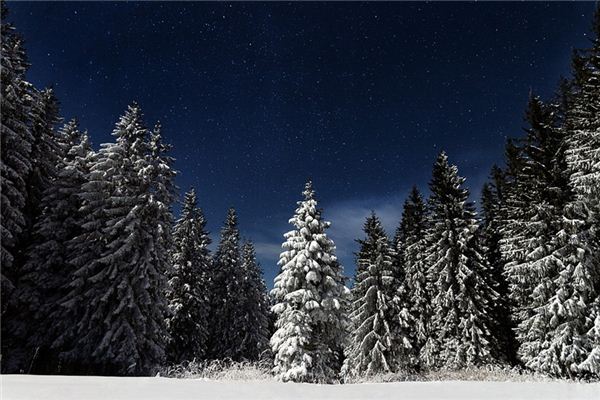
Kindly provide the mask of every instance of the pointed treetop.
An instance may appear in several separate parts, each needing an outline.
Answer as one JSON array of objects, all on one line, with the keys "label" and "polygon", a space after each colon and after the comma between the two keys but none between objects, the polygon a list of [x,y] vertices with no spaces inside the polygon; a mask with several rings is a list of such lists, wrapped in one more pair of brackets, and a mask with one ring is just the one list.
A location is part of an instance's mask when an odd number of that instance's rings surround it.
[{"label": "pointed treetop", "polygon": [[438,155],[437,160],[441,161],[439,162],[444,162],[445,160],[446,164],[448,162],[448,158],[447,154],[445,150],[441,150],[439,154]]},{"label": "pointed treetop", "polygon": [[436,174],[448,175],[453,175],[453,172],[458,172],[451,170],[456,170],[456,166],[451,166],[449,162],[448,157],[445,151],[441,151],[438,156],[434,164],[433,169],[433,175],[435,179]]},{"label": "pointed treetop", "polygon": [[408,199],[411,203],[415,204],[423,202],[423,198],[421,194],[416,185],[413,185],[409,194]]},{"label": "pointed treetop", "polygon": [[139,139],[144,139],[147,133],[147,130],[144,125],[142,120],[143,116],[141,110],[135,102],[128,106],[126,111],[119,119],[113,131],[112,135],[116,137],[118,142],[127,142],[132,143]]},{"label": "pointed treetop", "polygon": [[449,164],[447,154],[442,151],[438,157],[433,167],[432,178],[429,184],[431,193],[430,202],[434,202],[445,198],[450,195],[466,199],[468,196],[468,190],[461,187],[465,181],[465,178],[458,175],[458,170],[457,166]]},{"label": "pointed treetop", "polygon": [[225,228],[233,228],[237,227],[237,217],[235,209],[232,207],[228,209],[225,225]]},{"label": "pointed treetop", "polygon": [[36,123],[50,124],[53,126],[61,121],[61,119],[59,116],[59,111],[60,105],[58,100],[52,88],[46,87],[39,92],[39,101],[34,106],[38,111],[39,115],[38,117],[43,119],[43,121],[39,121]]},{"label": "pointed treetop", "polygon": [[77,119],[73,118],[63,125],[59,132],[59,134],[64,142],[69,143],[74,143],[78,141],[82,133],[79,130],[79,123]]},{"label": "pointed treetop", "polygon": [[396,231],[394,239],[394,243],[397,247],[408,238],[413,237],[423,229],[423,220],[425,217],[426,207],[425,202],[421,194],[416,185],[414,185],[403,205],[402,216],[401,221]]},{"label": "pointed treetop", "polygon": [[372,232],[376,232],[379,234],[385,234],[384,231],[382,224],[379,218],[376,214],[374,210],[372,210],[370,215],[366,218],[364,225],[364,231],[368,233]]},{"label": "pointed treetop", "polygon": [[162,134],[162,126],[160,122],[161,121],[157,121],[155,125],[151,134],[150,143],[151,150],[155,156],[160,156],[172,150],[172,145],[163,143]]},{"label": "pointed treetop", "polygon": [[313,186],[312,180],[309,179],[306,183],[305,186],[303,193],[305,200],[310,200],[314,199],[315,193]]},{"label": "pointed treetop", "polygon": [[253,240],[247,239],[249,240],[245,240],[242,246],[242,252],[246,260],[251,259],[255,259],[256,255],[256,253],[254,245],[252,241]]},{"label": "pointed treetop", "polygon": [[197,207],[197,199],[195,189],[192,187],[189,191],[185,193],[182,214],[184,216],[188,216],[195,212],[195,211]]}]

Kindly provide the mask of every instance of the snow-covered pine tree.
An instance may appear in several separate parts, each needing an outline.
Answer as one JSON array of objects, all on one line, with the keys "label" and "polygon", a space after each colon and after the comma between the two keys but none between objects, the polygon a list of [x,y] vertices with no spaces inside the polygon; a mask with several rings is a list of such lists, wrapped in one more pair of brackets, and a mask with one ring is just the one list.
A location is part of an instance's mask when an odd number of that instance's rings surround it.
[{"label": "snow-covered pine tree", "polygon": [[[31,148],[33,140],[30,127],[30,99],[28,95],[31,85],[25,81],[25,73],[29,66],[21,38],[16,32],[13,26],[7,22],[8,10],[5,2],[1,2],[1,33],[2,39],[0,47],[1,105],[1,143],[0,150],[1,216],[0,221],[1,239],[0,260],[2,267],[1,275],[2,309],[3,316],[10,301],[14,287],[14,280],[17,276],[14,262],[19,240],[27,223],[24,213],[27,200],[27,192],[26,179],[31,170]],[[2,323],[2,346],[4,351],[10,339]],[[7,364],[3,362],[3,368]]]},{"label": "snow-covered pine tree", "polygon": [[599,88],[600,84],[600,6],[596,11],[593,24],[593,28],[595,35],[590,49],[578,52],[574,58],[573,67],[573,86],[570,103],[567,112],[565,127],[568,137],[567,161],[569,165],[570,181],[578,198],[590,200],[596,199],[600,196],[598,184],[600,164],[600,118],[597,107],[600,100]]},{"label": "snow-covered pine tree", "polygon": [[56,321],[47,318],[57,306],[57,302],[63,297],[65,285],[71,280],[72,269],[67,262],[67,243],[81,232],[78,215],[81,204],[79,193],[89,171],[88,159],[92,151],[87,135],[80,132],[77,121],[72,120],[60,130],[59,135],[63,157],[59,159],[56,169],[57,174],[52,183],[43,193],[39,206],[41,214],[34,226],[31,237],[32,242],[28,250],[22,276],[19,280],[18,291],[21,304],[19,316],[15,322],[15,335],[27,339],[27,347],[30,352],[26,360],[28,370],[49,373],[56,372],[57,363],[50,351],[52,341],[58,334]]},{"label": "snow-covered pine tree", "polygon": [[491,272],[485,275],[489,278],[489,285],[499,294],[491,306],[490,311],[494,325],[495,339],[496,339],[494,357],[513,365],[517,362],[516,353],[518,346],[514,333],[514,327],[510,312],[509,292],[508,283],[504,274],[504,264],[500,247],[502,236],[500,231],[501,225],[501,211],[503,195],[503,190],[505,185],[503,171],[495,165],[492,168],[490,182],[484,184],[481,195],[481,205],[482,219],[480,235],[485,256]]},{"label": "snow-covered pine tree", "polygon": [[600,225],[596,216],[591,216],[590,211],[583,202],[576,201],[567,205],[563,219],[563,227],[557,234],[551,244],[555,251],[542,259],[548,269],[556,272],[551,281],[539,285],[543,290],[533,290],[532,299],[536,305],[535,311],[530,318],[522,322],[521,327],[527,328],[525,339],[520,351],[524,356],[525,365],[532,370],[557,377],[590,377],[596,379],[600,376],[600,303],[599,292],[600,273],[597,267],[600,260],[600,247],[598,243],[596,229]]},{"label": "snow-covered pine tree", "polygon": [[346,358],[342,371],[343,375],[349,378],[394,372],[409,365],[410,361],[408,356],[411,348],[410,342],[396,336],[397,320],[400,312],[396,300],[398,285],[393,269],[393,252],[389,245],[387,236],[377,216],[373,213],[367,219],[364,225],[365,239],[359,241],[361,248],[357,255],[357,272],[352,293],[354,300],[350,317],[352,331],[349,338],[349,345],[346,351]]},{"label": "snow-covered pine tree", "polygon": [[174,244],[172,254],[173,269],[169,273],[169,289],[167,293],[171,314],[167,320],[170,339],[167,349],[168,362],[175,364],[196,359],[203,359],[206,355],[208,335],[208,328],[211,323],[209,319],[209,290],[208,281],[211,264],[211,259],[208,247],[211,242],[209,235],[206,229],[206,222],[202,210],[197,207],[196,192],[192,189],[185,194],[181,216],[174,228],[173,235]]},{"label": "snow-covered pine tree", "polygon": [[586,359],[576,367],[582,373],[587,373],[598,379],[600,375],[600,273],[597,268],[600,263],[600,119],[598,111],[600,107],[600,7],[597,7],[594,15],[593,28],[595,35],[592,46],[586,58],[588,62],[580,64],[586,67],[584,71],[575,71],[575,75],[581,77],[578,81],[579,90],[568,116],[567,130],[571,133],[568,140],[567,160],[570,174],[570,181],[576,195],[573,208],[586,210],[579,213],[586,222],[586,226],[578,228],[579,240],[589,247],[589,251],[576,253],[581,257],[581,269],[573,269],[571,280],[582,284],[581,276],[587,276],[589,280],[585,288],[580,286],[572,297],[574,301],[581,298],[579,305],[586,304],[579,311],[594,321],[591,325],[587,320],[579,319],[580,329],[589,329],[585,338]]},{"label": "snow-covered pine tree", "polygon": [[400,295],[408,303],[410,316],[409,337],[414,351],[418,353],[419,349],[425,344],[428,336],[428,322],[430,314],[430,301],[427,284],[427,267],[424,262],[425,242],[425,234],[427,226],[427,209],[422,197],[416,186],[414,186],[404,204],[401,223],[397,231],[395,242],[396,242],[398,262],[403,267],[403,278],[399,289]]},{"label": "snow-covered pine tree", "polygon": [[31,160],[32,168],[26,179],[26,183],[28,191],[27,197],[26,214],[29,226],[33,225],[41,212],[40,203],[44,191],[53,184],[57,171],[57,166],[64,155],[57,136],[56,127],[61,120],[59,116],[59,105],[52,89],[47,88],[40,91],[31,90],[31,131],[33,138],[31,149]]},{"label": "snow-covered pine tree", "polygon": [[478,226],[472,204],[468,202],[468,190],[463,188],[464,178],[460,177],[456,166],[449,165],[447,155],[442,151],[435,162],[430,186],[431,194],[429,201],[429,226],[426,233],[427,247],[425,251],[431,295],[431,305],[430,336],[422,350],[422,358],[426,367],[433,368],[437,367],[454,369],[488,364],[494,362],[491,352],[491,322],[489,316],[490,306],[497,295],[488,284],[485,274],[490,272],[476,239]]},{"label": "snow-covered pine tree", "polygon": [[211,282],[211,308],[209,344],[209,357],[213,359],[229,358],[238,360],[240,356],[240,347],[244,336],[239,328],[244,322],[239,320],[238,310],[241,305],[241,290],[243,278],[241,263],[240,234],[235,210],[231,207],[228,211],[225,223],[221,231],[219,244],[214,257]]},{"label": "snow-covered pine tree", "polygon": [[166,273],[169,267],[168,251],[166,247],[170,240],[172,218],[170,208],[172,194],[164,190],[174,174],[169,168],[164,146],[156,147],[160,133],[155,131],[153,135],[144,127],[140,108],[134,103],[118,121],[113,133],[117,143],[104,144],[95,159],[82,194],[84,204],[81,209],[85,216],[82,225],[84,232],[69,243],[74,271],[67,295],[61,300],[61,311],[57,317],[67,327],[53,345],[61,349],[61,358],[66,365],[80,372],[132,374],[145,374],[153,372],[163,361],[166,338],[165,320],[168,310],[164,294],[167,287]]},{"label": "snow-covered pine tree", "polygon": [[331,382],[337,375],[335,364],[339,363],[337,348],[345,343],[348,326],[346,306],[349,300],[350,292],[344,285],[343,271],[335,256],[335,245],[325,232],[331,223],[322,220],[322,212],[318,207],[311,181],[305,185],[303,193],[304,199],[299,202],[294,216],[289,221],[295,228],[283,236],[287,239],[282,246],[284,250],[281,254],[279,262],[280,272],[276,278],[272,292],[276,304],[271,308],[277,317],[276,325],[277,329],[271,339],[271,345],[274,356],[274,372],[278,379],[285,381],[308,382]]},{"label": "snow-covered pine tree", "polygon": [[[517,336],[520,345],[518,355],[522,362],[529,364],[531,359],[537,357],[545,338],[549,315],[543,311],[543,306],[556,292],[553,282],[558,273],[557,265],[548,261],[553,251],[553,239],[560,228],[564,207],[571,195],[566,172],[564,132],[558,125],[558,107],[553,104],[545,104],[537,97],[531,95],[526,116],[529,126],[520,146],[515,146],[513,159],[509,159],[509,165],[507,172],[509,184],[505,185],[502,215],[505,219],[502,229],[501,251],[505,262],[505,272],[509,283]],[[510,162],[515,162],[519,167],[510,166]]]},{"label": "snow-covered pine tree", "polygon": [[269,310],[269,300],[267,296],[267,291],[260,267],[256,259],[256,253],[253,243],[248,241],[242,246],[241,265],[243,276],[242,286],[240,294],[243,298],[241,306],[238,312],[240,316],[239,320],[243,321],[243,325],[239,327],[243,334],[243,339],[239,350],[241,359],[253,361],[258,360],[268,354],[269,350],[269,341],[270,337],[269,326],[270,311]]},{"label": "snow-covered pine tree", "polygon": [[534,290],[535,313],[522,324],[528,329],[523,349],[527,366],[537,371],[560,377],[585,377],[598,379],[600,375],[600,269],[600,235],[598,230],[600,226],[600,119],[597,112],[600,107],[600,8],[596,14],[594,28],[596,35],[591,49],[576,55],[574,63],[574,77],[566,104],[563,130],[566,134],[568,172],[575,197],[566,205],[560,231],[555,236],[551,244],[553,252],[542,259],[547,270],[555,272]]}]

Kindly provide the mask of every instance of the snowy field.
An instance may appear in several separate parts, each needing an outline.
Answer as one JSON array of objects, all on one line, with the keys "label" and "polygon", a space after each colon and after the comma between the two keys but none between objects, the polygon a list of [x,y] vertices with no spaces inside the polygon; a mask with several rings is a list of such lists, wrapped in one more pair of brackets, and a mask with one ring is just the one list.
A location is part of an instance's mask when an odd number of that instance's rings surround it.
[{"label": "snowy field", "polygon": [[508,400],[521,399],[525,400],[541,399],[545,400],[560,399],[600,399],[600,383],[588,384],[561,382],[460,382],[456,381],[436,382],[413,382],[343,385],[284,384],[271,381],[216,381],[192,379],[105,377],[3,375],[1,378],[2,386],[1,400],[116,400],[120,399],[137,400],[230,399],[275,399],[279,400],[292,399],[431,399],[490,400],[497,399]]}]

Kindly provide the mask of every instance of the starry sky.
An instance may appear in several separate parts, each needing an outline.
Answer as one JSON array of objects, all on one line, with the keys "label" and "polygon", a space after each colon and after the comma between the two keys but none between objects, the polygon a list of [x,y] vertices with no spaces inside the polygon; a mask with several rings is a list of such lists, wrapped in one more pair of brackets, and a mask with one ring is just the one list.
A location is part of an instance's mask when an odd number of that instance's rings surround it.
[{"label": "starry sky", "polygon": [[355,239],[360,237],[364,217],[374,209],[391,235],[398,222],[404,198],[413,183],[426,192],[433,162],[439,150],[447,150],[476,199],[493,163],[501,163],[505,139],[522,134],[524,108],[530,91],[547,98],[553,94],[560,76],[568,74],[572,49],[587,47],[595,3],[261,3],[9,2],[10,19],[24,37],[31,65],[27,78],[38,87],[54,86],[65,118],[77,117],[90,134],[95,147],[110,140],[113,126],[128,104],[135,100],[143,108],[148,126],[160,119],[166,141],[172,143],[181,192],[195,186],[215,241],[229,206],[237,208],[243,237],[254,240],[268,286],[272,285],[282,238],[307,178],[312,178],[326,219],[332,221],[330,232],[348,276],[354,271]]}]

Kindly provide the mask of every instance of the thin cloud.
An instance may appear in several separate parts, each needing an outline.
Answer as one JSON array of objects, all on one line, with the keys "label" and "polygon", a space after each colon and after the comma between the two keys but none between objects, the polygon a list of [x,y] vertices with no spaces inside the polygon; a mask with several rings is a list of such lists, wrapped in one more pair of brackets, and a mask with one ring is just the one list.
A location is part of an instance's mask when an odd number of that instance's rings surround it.
[{"label": "thin cloud", "polygon": [[401,217],[403,203],[407,192],[390,196],[376,197],[372,197],[360,199],[351,199],[341,202],[335,203],[325,207],[324,212],[325,219],[332,222],[328,234],[336,244],[336,254],[344,266],[346,275],[351,276],[354,270],[354,254],[358,249],[358,245],[355,241],[363,236],[363,226],[366,218],[373,210],[381,220],[384,227],[389,236],[393,236]]},{"label": "thin cloud", "polygon": [[263,242],[255,242],[254,245],[257,256],[261,258],[273,259],[278,258],[282,250],[281,243]]}]

